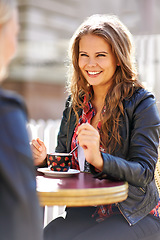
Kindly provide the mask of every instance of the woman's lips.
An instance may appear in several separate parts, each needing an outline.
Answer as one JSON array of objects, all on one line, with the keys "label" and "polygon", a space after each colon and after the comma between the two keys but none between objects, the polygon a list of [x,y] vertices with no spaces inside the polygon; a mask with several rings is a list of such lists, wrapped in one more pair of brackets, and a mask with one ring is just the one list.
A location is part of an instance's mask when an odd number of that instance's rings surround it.
[{"label": "woman's lips", "polygon": [[88,76],[93,77],[97,77],[99,75],[101,75],[99,74],[103,71],[86,71],[88,75]]}]

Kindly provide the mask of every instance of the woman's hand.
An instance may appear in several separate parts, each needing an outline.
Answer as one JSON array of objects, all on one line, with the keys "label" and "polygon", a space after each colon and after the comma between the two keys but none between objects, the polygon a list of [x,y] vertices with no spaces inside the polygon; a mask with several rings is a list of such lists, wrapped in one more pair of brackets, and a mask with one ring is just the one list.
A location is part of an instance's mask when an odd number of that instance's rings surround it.
[{"label": "woman's hand", "polygon": [[77,132],[79,144],[84,150],[85,157],[87,162],[88,162],[101,171],[102,171],[103,167],[103,160],[99,149],[100,145],[100,137],[99,133],[93,126],[88,123],[81,124],[78,128]]},{"label": "woman's hand", "polygon": [[45,164],[44,161],[46,157],[47,153],[46,147],[43,141],[41,141],[38,137],[36,140],[32,140],[31,145],[32,152],[33,154],[34,162],[35,166],[43,166]]}]

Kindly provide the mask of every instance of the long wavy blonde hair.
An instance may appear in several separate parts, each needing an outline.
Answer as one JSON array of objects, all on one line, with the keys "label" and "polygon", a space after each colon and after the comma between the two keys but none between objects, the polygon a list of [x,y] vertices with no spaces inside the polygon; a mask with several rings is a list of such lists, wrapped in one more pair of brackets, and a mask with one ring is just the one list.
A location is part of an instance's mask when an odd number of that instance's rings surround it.
[{"label": "long wavy blonde hair", "polygon": [[79,119],[78,113],[79,109],[84,107],[83,96],[86,95],[87,101],[92,100],[93,95],[93,91],[92,86],[88,86],[87,82],[80,70],[78,62],[79,62],[79,42],[83,35],[90,34],[96,35],[103,38],[106,42],[110,44],[113,53],[116,57],[119,64],[112,79],[112,83],[109,90],[106,94],[105,103],[105,108],[106,110],[104,114],[101,114],[101,121],[102,123],[100,132],[101,136],[101,141],[104,148],[110,153],[114,151],[117,145],[121,146],[121,137],[119,132],[120,120],[124,113],[123,100],[132,96],[136,88],[142,87],[142,85],[138,82],[137,77],[137,71],[135,63],[133,42],[132,41],[132,36],[129,31],[116,16],[100,15],[93,15],[83,22],[74,34],[71,40],[70,45],[69,53],[70,53],[71,66],[70,70],[71,70],[68,80],[68,90],[71,95],[72,99],[72,106],[77,118],[77,123]]}]

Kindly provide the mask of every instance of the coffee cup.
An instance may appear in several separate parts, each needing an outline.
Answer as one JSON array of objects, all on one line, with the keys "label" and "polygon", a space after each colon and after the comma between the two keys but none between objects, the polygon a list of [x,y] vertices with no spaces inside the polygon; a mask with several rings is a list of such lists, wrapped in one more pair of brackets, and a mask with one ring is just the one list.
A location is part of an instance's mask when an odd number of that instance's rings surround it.
[{"label": "coffee cup", "polygon": [[51,169],[49,170],[61,172],[66,172],[70,169],[71,163],[72,154],[66,153],[49,153],[51,154],[47,154],[47,161],[48,167]]}]

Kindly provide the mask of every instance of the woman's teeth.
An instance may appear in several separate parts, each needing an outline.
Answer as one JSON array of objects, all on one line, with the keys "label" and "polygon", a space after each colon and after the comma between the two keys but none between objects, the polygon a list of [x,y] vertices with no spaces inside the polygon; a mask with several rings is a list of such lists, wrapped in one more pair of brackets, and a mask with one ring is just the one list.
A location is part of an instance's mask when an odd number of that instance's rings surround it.
[{"label": "woman's teeth", "polygon": [[88,74],[93,75],[99,74],[101,72],[89,72],[88,70]]}]

